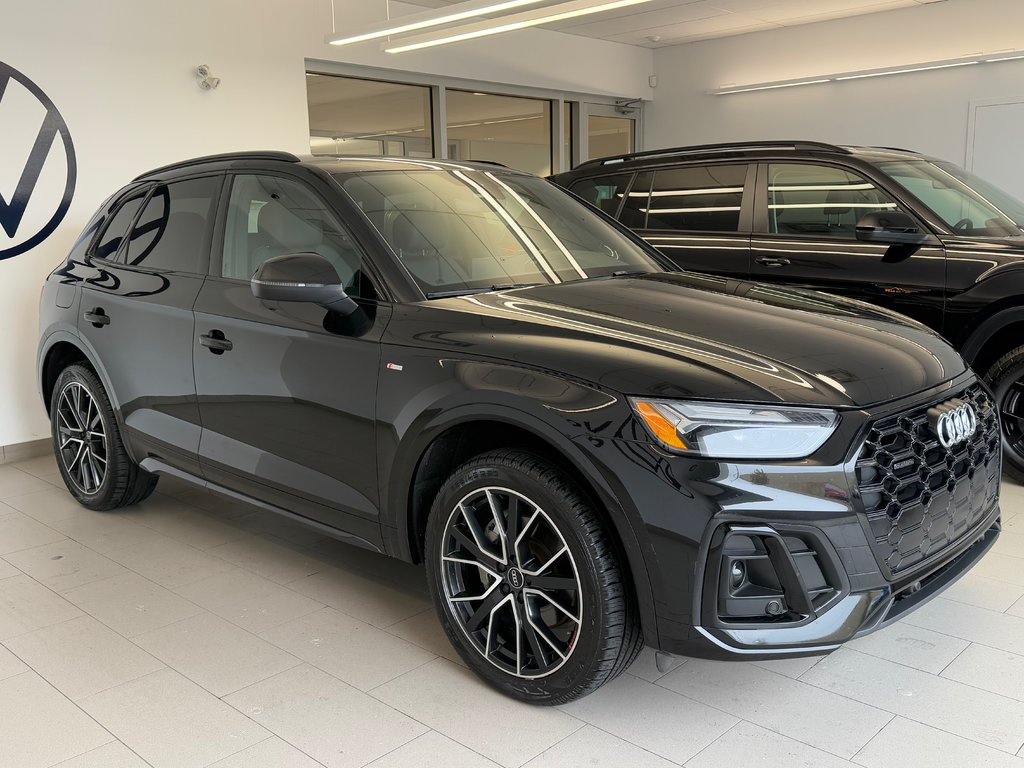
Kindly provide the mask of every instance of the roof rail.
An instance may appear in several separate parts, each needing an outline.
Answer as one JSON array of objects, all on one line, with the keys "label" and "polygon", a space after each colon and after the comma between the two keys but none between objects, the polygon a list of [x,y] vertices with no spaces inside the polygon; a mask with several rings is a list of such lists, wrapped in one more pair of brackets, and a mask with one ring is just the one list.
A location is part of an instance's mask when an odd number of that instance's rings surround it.
[{"label": "roof rail", "polygon": [[626,162],[637,159],[643,159],[684,154],[695,154],[725,152],[732,150],[780,149],[801,150],[814,150],[845,154],[849,154],[849,149],[823,142],[807,141],[765,141],[763,142],[742,142],[701,145],[653,150],[591,160],[581,164],[577,168],[599,165],[608,165]]},{"label": "roof rail", "polygon": [[871,150],[880,150],[903,153],[918,155],[921,154],[919,151],[896,147],[880,146],[855,146],[850,149]]},{"label": "roof rail", "polygon": [[237,160],[274,160],[288,162],[300,162],[300,158],[290,152],[276,151],[250,151],[216,154],[194,158],[162,166],[141,174],[133,180],[137,181],[167,171],[211,162]]}]

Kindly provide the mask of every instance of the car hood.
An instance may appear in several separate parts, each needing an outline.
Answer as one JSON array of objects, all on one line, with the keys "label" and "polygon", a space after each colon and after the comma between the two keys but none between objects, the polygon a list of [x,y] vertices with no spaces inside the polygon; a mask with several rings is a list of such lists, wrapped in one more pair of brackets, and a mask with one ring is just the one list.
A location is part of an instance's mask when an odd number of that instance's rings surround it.
[{"label": "car hood", "polygon": [[481,354],[558,371],[626,394],[760,402],[863,407],[922,391],[961,374],[966,366],[958,354],[934,333],[912,320],[868,305],[808,291],[688,273],[662,273],[631,277],[601,278],[427,302],[431,311],[444,311],[445,342]]}]

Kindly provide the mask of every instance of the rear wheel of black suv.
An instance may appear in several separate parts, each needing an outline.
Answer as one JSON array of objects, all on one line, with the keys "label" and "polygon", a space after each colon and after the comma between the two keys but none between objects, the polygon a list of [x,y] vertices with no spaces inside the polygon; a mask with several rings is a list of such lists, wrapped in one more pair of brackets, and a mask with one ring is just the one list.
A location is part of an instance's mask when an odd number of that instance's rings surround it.
[{"label": "rear wheel of black suv", "polygon": [[598,514],[567,478],[549,463],[527,452],[504,450],[481,455],[456,469],[434,500],[427,527],[425,560],[430,591],[446,634],[470,668],[503,693],[533,704],[561,704],[588,694],[629,667],[643,646],[634,599],[619,559]]},{"label": "rear wheel of black suv", "polygon": [[1024,345],[1012,350],[998,360],[988,371],[986,379],[993,392],[1001,420],[1004,463],[1003,471],[1019,483],[1024,483]]},{"label": "rear wheel of black suv", "polygon": [[62,371],[56,382],[51,398],[50,416],[54,450],[62,477],[68,489],[82,505],[95,510],[109,510],[141,501],[149,496],[156,487],[158,477],[143,470],[133,462],[125,449],[109,399],[95,374],[83,365],[72,365]]}]

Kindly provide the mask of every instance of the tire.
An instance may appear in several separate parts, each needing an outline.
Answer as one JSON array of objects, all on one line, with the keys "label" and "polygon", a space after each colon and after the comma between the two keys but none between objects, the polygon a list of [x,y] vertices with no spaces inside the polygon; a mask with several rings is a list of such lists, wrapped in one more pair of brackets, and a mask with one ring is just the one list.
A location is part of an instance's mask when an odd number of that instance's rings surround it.
[{"label": "tire", "polygon": [[470,668],[500,692],[527,703],[550,705],[562,704],[589,694],[625,670],[635,660],[643,645],[635,600],[626,571],[596,510],[559,470],[536,455],[516,450],[499,450],[476,457],[455,470],[436,496],[427,524],[425,557],[428,583],[436,610],[447,636]]},{"label": "tire", "polygon": [[1009,351],[990,368],[985,378],[994,395],[994,401],[1000,414],[1003,455],[1003,472],[1019,483],[1024,483],[1024,345]]},{"label": "tire", "polygon": [[69,491],[82,505],[94,510],[107,511],[142,501],[154,491],[159,477],[141,469],[127,453],[107,394],[95,374],[83,365],[71,365],[62,371],[54,387],[50,404],[51,430],[55,455],[64,482]]}]

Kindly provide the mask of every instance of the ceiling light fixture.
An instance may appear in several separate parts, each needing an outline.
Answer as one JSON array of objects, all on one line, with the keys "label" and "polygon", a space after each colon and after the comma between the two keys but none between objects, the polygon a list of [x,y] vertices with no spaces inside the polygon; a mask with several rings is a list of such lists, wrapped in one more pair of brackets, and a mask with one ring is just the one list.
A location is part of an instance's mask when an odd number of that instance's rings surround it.
[{"label": "ceiling light fixture", "polygon": [[493,35],[597,13],[647,3],[653,0],[575,0],[555,5],[514,14],[499,18],[471,23],[395,41],[382,47],[387,53],[401,53]]},{"label": "ceiling light fixture", "polygon": [[360,28],[344,36],[332,34],[325,37],[327,43],[339,46],[368,41],[457,22],[493,13],[499,13],[531,5],[535,5],[546,0],[503,0],[499,2],[492,0],[478,0],[474,2],[466,2],[453,6],[456,10],[438,15],[437,10],[397,17],[397,19]]},{"label": "ceiling light fixture", "polygon": [[927,62],[877,69],[839,73],[792,80],[766,82],[739,86],[731,85],[710,91],[710,95],[725,95],[844,81],[848,81],[969,66],[983,64],[990,64],[1024,59],[1024,51],[1007,51],[997,53],[981,54],[955,59]]}]

